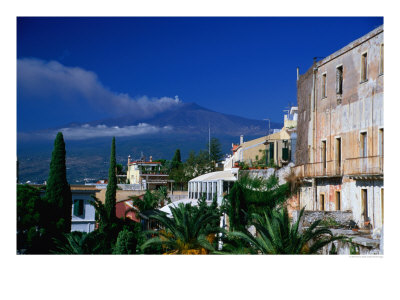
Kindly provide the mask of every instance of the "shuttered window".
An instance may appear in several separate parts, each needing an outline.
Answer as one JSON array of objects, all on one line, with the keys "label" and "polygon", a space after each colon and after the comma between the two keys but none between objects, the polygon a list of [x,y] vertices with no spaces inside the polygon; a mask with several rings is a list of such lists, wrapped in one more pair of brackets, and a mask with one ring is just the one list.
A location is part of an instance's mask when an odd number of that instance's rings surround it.
[{"label": "shuttered window", "polygon": [[78,199],[80,200],[75,200],[74,203],[74,209],[73,207],[74,215],[77,216],[83,216],[84,208],[84,200]]}]

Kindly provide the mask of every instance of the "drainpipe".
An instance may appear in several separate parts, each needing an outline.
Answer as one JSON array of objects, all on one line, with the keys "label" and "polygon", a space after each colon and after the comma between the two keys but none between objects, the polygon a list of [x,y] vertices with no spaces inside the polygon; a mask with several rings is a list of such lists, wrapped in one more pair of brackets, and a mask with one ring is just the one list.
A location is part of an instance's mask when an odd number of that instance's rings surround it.
[{"label": "drainpipe", "polygon": [[[312,101],[311,105],[312,127],[312,135],[311,156],[311,163],[315,162],[315,144],[316,134],[315,130],[316,124],[316,110],[315,106],[316,102],[315,88],[316,80],[316,73],[319,69],[315,68],[313,70],[313,75],[312,92],[311,97]],[[318,210],[317,199],[317,192],[316,179],[315,176],[312,180],[313,202],[313,206],[314,210]]]},{"label": "drainpipe", "polygon": [[312,133],[313,138],[312,141],[312,145],[311,150],[312,148],[311,157],[311,161],[314,162],[315,162],[315,145],[316,135],[315,131],[316,125],[316,94],[315,90],[316,82],[316,73],[318,70],[318,68],[314,68],[313,71],[313,75],[312,94],[311,96],[312,100],[311,106],[312,114],[312,124],[313,122]]}]

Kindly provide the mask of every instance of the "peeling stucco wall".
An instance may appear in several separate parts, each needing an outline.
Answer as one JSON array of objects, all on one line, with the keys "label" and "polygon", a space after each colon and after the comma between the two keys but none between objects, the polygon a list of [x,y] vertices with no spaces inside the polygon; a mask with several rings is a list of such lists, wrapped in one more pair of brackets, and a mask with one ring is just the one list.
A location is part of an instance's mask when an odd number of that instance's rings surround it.
[{"label": "peeling stucco wall", "polygon": [[[383,44],[383,25],[313,65],[306,73],[300,76],[297,82],[299,115],[297,128],[296,173],[307,180],[300,189],[299,194],[300,207],[306,206],[307,209],[318,210],[322,208],[320,198],[324,195],[324,211],[336,211],[336,192],[340,192],[340,210],[351,210],[355,221],[362,227],[364,223],[361,195],[363,189],[367,189],[368,217],[373,228],[383,226],[383,160],[384,94],[383,90],[384,78],[382,70]],[[337,80],[336,76],[338,66],[343,69],[343,82],[341,94],[337,94]],[[367,80],[361,80],[362,57],[366,52],[367,58]],[[366,153],[365,158],[362,152],[363,147],[361,133],[366,133]],[[326,98],[322,92],[326,87]],[[323,146],[323,140],[326,145],[326,152]],[[326,77],[326,86],[322,86]]]}]

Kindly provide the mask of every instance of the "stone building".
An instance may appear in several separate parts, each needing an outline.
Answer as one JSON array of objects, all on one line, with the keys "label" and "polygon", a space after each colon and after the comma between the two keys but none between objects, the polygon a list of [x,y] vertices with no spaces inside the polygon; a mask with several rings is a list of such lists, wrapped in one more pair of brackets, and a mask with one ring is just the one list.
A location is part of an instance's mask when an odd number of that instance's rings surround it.
[{"label": "stone building", "polygon": [[384,53],[383,26],[381,26],[318,62],[314,62],[312,66],[305,74],[298,76],[297,84],[298,110],[296,155],[295,173],[304,180],[298,196],[300,207],[306,206],[306,210],[337,211],[351,211],[355,222],[361,227],[374,229],[383,226],[384,187],[383,182],[384,126],[383,109]]}]

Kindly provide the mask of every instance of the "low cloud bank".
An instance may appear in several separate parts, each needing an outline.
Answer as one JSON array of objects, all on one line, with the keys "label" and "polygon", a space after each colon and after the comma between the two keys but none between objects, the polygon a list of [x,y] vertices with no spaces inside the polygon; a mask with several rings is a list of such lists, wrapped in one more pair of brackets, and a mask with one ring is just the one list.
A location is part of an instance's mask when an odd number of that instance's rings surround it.
[{"label": "low cloud bank", "polygon": [[139,123],[138,125],[121,127],[116,126],[110,127],[103,125],[92,126],[88,124],[83,125],[75,127],[61,128],[57,130],[45,131],[29,133],[20,133],[18,137],[25,139],[35,139],[39,138],[46,139],[53,139],[56,135],[57,132],[61,131],[63,135],[66,140],[82,140],[94,138],[105,137],[125,137],[164,132],[165,133],[172,131],[172,127],[170,126],[159,127],[155,126],[145,123]]}]

